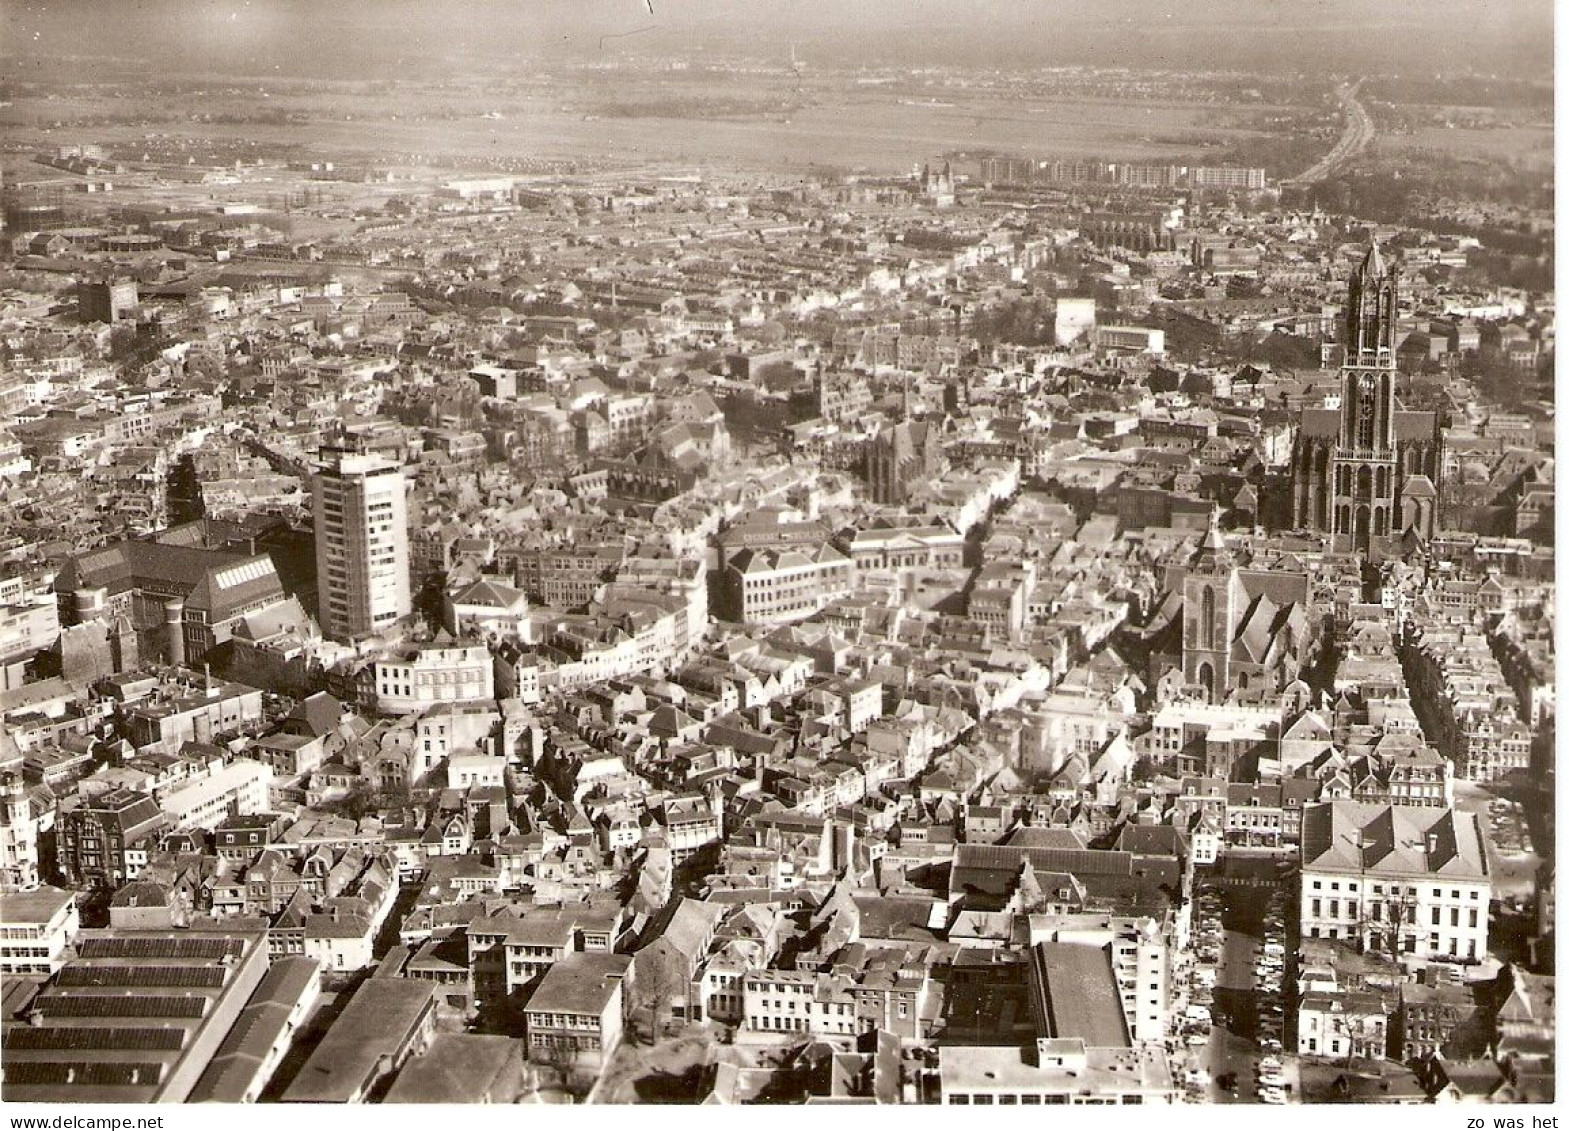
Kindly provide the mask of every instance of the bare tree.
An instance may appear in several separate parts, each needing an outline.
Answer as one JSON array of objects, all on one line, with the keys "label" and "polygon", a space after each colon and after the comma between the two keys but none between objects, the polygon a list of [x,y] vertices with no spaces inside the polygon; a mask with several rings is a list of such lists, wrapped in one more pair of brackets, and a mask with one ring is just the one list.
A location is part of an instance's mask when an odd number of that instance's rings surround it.
[{"label": "bare tree", "polygon": [[628,1015],[634,1031],[645,1034],[650,1043],[655,1042],[672,1019],[673,1002],[688,986],[681,970],[678,956],[667,947],[659,946],[657,941],[638,954],[636,976],[632,983]]},{"label": "bare tree", "polygon": [[554,1076],[560,1088],[570,1094],[577,1100],[582,1100],[593,1088],[595,1077],[581,1062],[578,1048],[564,1041],[557,1041],[531,1054],[531,1059]]}]

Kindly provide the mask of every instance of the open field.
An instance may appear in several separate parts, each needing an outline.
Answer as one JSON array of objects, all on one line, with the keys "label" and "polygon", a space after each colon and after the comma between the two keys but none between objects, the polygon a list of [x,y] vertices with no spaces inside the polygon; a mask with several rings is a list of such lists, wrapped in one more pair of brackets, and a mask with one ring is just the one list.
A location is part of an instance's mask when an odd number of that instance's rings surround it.
[{"label": "open field", "polygon": [[[991,149],[1023,155],[1135,159],[1192,157],[1261,133],[1238,125],[1235,107],[1136,100],[1008,99],[947,93],[928,101],[839,93],[805,99],[780,86],[774,111],[749,110],[722,116],[659,116],[659,107],[636,108],[634,92],[620,92],[613,101],[587,100],[608,113],[583,112],[560,98],[509,99],[495,108],[500,118],[485,118],[472,108],[465,116],[442,117],[428,105],[419,117],[404,96],[313,99],[296,95],[242,107],[221,99],[200,104],[205,113],[216,115],[289,110],[310,115],[309,122],[190,121],[197,100],[155,100],[174,120],[146,124],[74,124],[127,111],[127,104],[99,98],[20,102],[4,112],[4,127],[12,141],[41,147],[76,140],[125,142],[156,134],[195,139],[245,138],[253,142],[300,145],[316,155],[366,154],[383,164],[439,160],[532,158],[554,160],[664,161],[790,170],[816,165],[893,173],[948,150]],[[1250,117],[1270,110],[1269,106],[1248,107]]]},{"label": "open field", "polygon": [[1436,152],[1450,157],[1521,161],[1535,167],[1550,168],[1554,158],[1553,128],[1545,126],[1517,126],[1486,129],[1432,126],[1420,128],[1405,134],[1380,134],[1374,144],[1376,149],[1393,154],[1420,151]]}]

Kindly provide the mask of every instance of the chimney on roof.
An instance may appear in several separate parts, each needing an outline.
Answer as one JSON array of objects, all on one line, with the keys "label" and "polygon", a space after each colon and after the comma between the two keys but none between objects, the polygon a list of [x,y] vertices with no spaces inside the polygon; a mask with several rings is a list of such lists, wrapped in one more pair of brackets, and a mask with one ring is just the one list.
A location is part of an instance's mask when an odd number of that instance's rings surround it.
[{"label": "chimney on roof", "polygon": [[1426,851],[1429,856],[1436,855],[1438,848],[1438,833],[1430,831],[1426,836]]},{"label": "chimney on roof", "polygon": [[185,603],[183,598],[176,596],[167,599],[164,603],[164,624],[166,635],[166,645],[169,662],[175,669],[183,666],[186,660],[183,617]]}]

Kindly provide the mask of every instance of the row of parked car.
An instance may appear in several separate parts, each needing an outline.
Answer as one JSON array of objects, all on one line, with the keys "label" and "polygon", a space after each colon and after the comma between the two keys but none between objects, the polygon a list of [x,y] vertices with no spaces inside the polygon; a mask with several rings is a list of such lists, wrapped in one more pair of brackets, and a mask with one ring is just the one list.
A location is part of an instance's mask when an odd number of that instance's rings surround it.
[{"label": "row of parked car", "polygon": [[1217,968],[1224,939],[1221,917],[1222,906],[1219,896],[1209,891],[1201,891],[1197,900],[1192,944],[1196,961],[1190,975],[1188,1005],[1183,1015],[1179,1029],[1190,1047],[1199,1047],[1208,1043],[1213,1022],[1211,1010],[1217,978]]},{"label": "row of parked car", "polygon": [[1524,808],[1521,803],[1502,798],[1494,798],[1488,804],[1488,819],[1490,836],[1497,848],[1506,853],[1527,853],[1534,851]]},{"label": "row of parked car", "polygon": [[1278,892],[1271,895],[1266,905],[1262,939],[1254,951],[1254,985],[1258,993],[1259,1013],[1258,1042],[1262,1054],[1255,1063],[1258,1097],[1265,1104],[1286,1104],[1288,1083],[1284,1075],[1281,1057],[1284,1051],[1287,951],[1285,925],[1286,896]]}]

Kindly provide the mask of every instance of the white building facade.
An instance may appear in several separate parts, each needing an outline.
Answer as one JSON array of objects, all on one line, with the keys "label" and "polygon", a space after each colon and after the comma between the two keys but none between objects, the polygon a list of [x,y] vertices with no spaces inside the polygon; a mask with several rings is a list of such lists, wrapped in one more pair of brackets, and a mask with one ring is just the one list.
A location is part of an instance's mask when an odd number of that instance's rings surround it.
[{"label": "white building facade", "polygon": [[312,479],[313,509],[321,625],[326,635],[337,640],[356,640],[391,629],[412,611],[407,523],[406,482],[399,466],[379,456],[340,453]]},{"label": "white building facade", "polygon": [[1486,959],[1491,878],[1478,817],[1455,810],[1405,806],[1381,806],[1339,801],[1307,806],[1302,820],[1301,929],[1304,938],[1359,939],[1367,949],[1407,961],[1471,962]]}]

